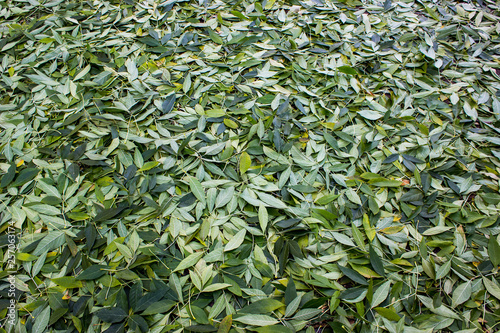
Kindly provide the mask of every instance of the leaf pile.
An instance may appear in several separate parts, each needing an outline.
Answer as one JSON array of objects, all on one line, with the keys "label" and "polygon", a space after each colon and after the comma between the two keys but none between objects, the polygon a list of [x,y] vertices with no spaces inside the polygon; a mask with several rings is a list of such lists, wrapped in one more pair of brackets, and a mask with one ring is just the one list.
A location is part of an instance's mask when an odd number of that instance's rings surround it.
[{"label": "leaf pile", "polygon": [[18,332],[330,332],[492,332],[499,329],[500,315],[500,192],[500,14],[498,1],[375,1],[339,0],[139,1],[10,1],[0,1],[0,128],[0,210],[2,325],[7,319],[7,228],[15,225],[19,237],[16,280],[19,321],[7,330]]}]

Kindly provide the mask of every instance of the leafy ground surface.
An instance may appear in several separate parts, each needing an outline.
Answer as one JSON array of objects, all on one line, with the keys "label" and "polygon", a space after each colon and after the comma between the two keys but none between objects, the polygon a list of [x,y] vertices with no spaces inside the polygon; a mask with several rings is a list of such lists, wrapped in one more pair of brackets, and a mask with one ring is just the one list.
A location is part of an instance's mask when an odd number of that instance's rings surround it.
[{"label": "leafy ground surface", "polygon": [[5,325],[8,301],[7,226],[14,225],[19,237],[17,256],[18,320],[14,332],[323,332],[495,332],[500,326],[499,236],[500,112],[500,14],[498,1],[457,2],[443,1],[360,2],[355,0],[271,1],[42,1],[0,1],[0,99],[0,173],[2,280],[1,318]]}]

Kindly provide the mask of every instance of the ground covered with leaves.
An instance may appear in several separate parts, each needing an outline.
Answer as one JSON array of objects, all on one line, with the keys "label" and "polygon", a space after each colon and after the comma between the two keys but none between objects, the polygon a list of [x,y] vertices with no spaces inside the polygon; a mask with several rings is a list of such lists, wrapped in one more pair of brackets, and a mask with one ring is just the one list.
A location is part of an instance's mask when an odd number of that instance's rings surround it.
[{"label": "ground covered with leaves", "polygon": [[[500,330],[500,193],[500,13],[498,1],[392,1],[322,0],[142,1],[0,0],[0,218],[1,240],[0,332],[246,332],[462,332],[492,332]],[[14,327],[7,323],[11,275],[15,277],[17,317]],[[16,235],[15,266],[12,262],[10,241]]]}]

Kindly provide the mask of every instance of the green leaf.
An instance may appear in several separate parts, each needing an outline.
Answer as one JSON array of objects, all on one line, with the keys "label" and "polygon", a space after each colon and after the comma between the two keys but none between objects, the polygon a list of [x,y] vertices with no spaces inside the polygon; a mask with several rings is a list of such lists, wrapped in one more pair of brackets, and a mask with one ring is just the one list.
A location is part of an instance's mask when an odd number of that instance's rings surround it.
[{"label": "green leaf", "polygon": [[58,82],[44,75],[25,75],[29,78],[34,82],[38,84],[41,84],[47,86],[58,86],[59,84]]},{"label": "green leaf", "polygon": [[135,315],[130,316],[128,320],[128,323],[132,329],[136,332],[147,332],[148,330],[148,324],[144,318],[140,316],[135,314]]},{"label": "green leaf", "polygon": [[30,208],[36,210],[38,213],[53,216],[60,215],[61,213],[60,209],[57,208],[49,205],[41,204],[35,204],[37,205],[30,206]]},{"label": "green leaf", "polygon": [[40,171],[38,168],[29,168],[22,170],[14,181],[10,185],[10,187],[17,187],[23,185],[28,182],[30,181],[37,176]]},{"label": "green leaf", "polygon": [[209,318],[213,318],[217,316],[223,311],[225,306],[227,302],[225,297],[223,296],[221,297],[219,297],[215,302],[209,313]]},{"label": "green leaf", "polygon": [[363,110],[358,112],[358,114],[364,118],[371,120],[377,120],[383,117],[383,115],[378,112],[370,110]]},{"label": "green leaf", "polygon": [[242,308],[239,312],[243,313],[260,314],[269,313],[275,310],[284,306],[285,306],[283,303],[277,300],[267,298],[269,299],[265,299],[259,300],[249,305]]},{"label": "green leaf", "polygon": [[51,251],[52,250],[64,244],[65,240],[65,236],[64,232],[60,231],[52,231],[40,241],[40,242],[36,248],[33,252],[33,256],[34,255],[38,256],[45,252]]},{"label": "green leaf", "polygon": [[292,319],[297,320],[308,320],[318,315],[323,311],[319,309],[300,309],[302,310],[298,311]]},{"label": "green leaf", "polygon": [[292,278],[289,278],[288,281],[285,291],[285,304],[288,305],[295,299],[297,298],[297,293],[295,284]]},{"label": "green leaf", "polygon": [[362,221],[365,233],[370,241],[372,241],[375,237],[376,233],[375,229],[371,225],[369,218],[367,214],[364,214],[363,217],[363,221]]},{"label": "green leaf", "polygon": [[207,29],[209,33],[209,35],[213,42],[217,43],[218,44],[223,44],[223,41],[221,37],[215,32],[211,29]]},{"label": "green leaf", "polygon": [[366,249],[363,236],[361,232],[358,228],[353,222],[351,225],[351,229],[353,236],[353,238],[355,242],[362,251],[365,251]]},{"label": "green leaf", "polygon": [[[223,122],[226,126],[233,129],[237,129],[238,128],[238,124],[234,121],[228,118],[225,118]],[[244,151],[242,154],[245,153]]]},{"label": "green leaf", "polygon": [[33,266],[32,271],[32,276],[34,276],[38,275],[38,274],[45,263],[46,258],[47,256],[47,252],[44,252],[37,260]]},{"label": "green leaf", "polygon": [[3,188],[9,185],[15,177],[16,173],[16,166],[13,162],[8,169],[6,174],[3,175],[0,182],[0,188]]},{"label": "green leaf", "polygon": [[227,43],[229,45],[240,43],[246,36],[247,34],[248,33],[244,32],[242,33],[241,33],[229,40]]},{"label": "green leaf", "polygon": [[84,69],[79,72],[74,78],[73,81],[76,81],[82,78],[90,71],[91,67],[90,65],[87,65]]},{"label": "green leaf", "polygon": [[32,261],[37,260],[37,256],[32,255],[27,253],[17,253],[16,255],[16,259],[20,261]]},{"label": "green leaf", "polygon": [[208,325],[209,323],[208,318],[204,310],[196,306],[192,305],[190,307],[190,313],[193,320],[194,320],[198,323]]},{"label": "green leaf", "polygon": [[175,93],[173,93],[166,97],[162,104],[162,111],[167,114],[171,112],[174,106],[176,101],[176,97]]},{"label": "green leaf", "polygon": [[164,313],[168,312],[171,308],[175,306],[177,303],[171,300],[162,300],[149,305],[142,313],[142,315],[146,316],[147,315],[151,315],[160,313]]},{"label": "green leaf", "polygon": [[374,179],[369,181],[369,184],[379,187],[397,187],[402,186],[403,183],[399,181],[395,180],[386,180],[388,179],[378,180]]},{"label": "green leaf", "polygon": [[240,156],[240,163],[239,161],[240,173],[242,174],[246,173],[246,171],[250,168],[252,161],[250,155],[246,152],[242,152]]},{"label": "green leaf", "polygon": [[431,228],[430,228],[426,230],[421,234],[425,236],[430,236],[440,234],[449,230],[452,229],[451,227],[439,226]]},{"label": "green leaf", "polygon": [[257,192],[257,194],[260,200],[267,206],[268,206],[280,209],[286,209],[287,205],[282,201],[281,200],[276,198],[271,195],[267,194],[268,193]]},{"label": "green leaf", "polygon": [[495,267],[499,266],[500,264],[500,246],[498,242],[496,237],[492,235],[491,234],[488,243],[488,253],[490,260]]},{"label": "green leaf", "polygon": [[265,315],[253,314],[249,314],[251,315],[246,315],[236,318],[233,319],[244,324],[255,326],[265,326],[274,325],[280,322],[272,317]]},{"label": "green leaf", "polygon": [[51,280],[58,285],[63,287],[66,288],[80,288],[83,286],[81,281],[77,280],[75,277],[71,276],[64,276],[66,277],[55,278]]},{"label": "green leaf", "polygon": [[364,277],[362,275],[355,271],[347,267],[343,267],[345,266],[338,265],[337,267],[341,270],[342,273],[348,277],[353,281],[360,284],[364,285],[368,285],[368,283]]},{"label": "green leaf", "polygon": [[189,184],[192,192],[199,201],[204,205],[206,204],[205,193],[205,192],[200,182],[194,177],[190,177],[189,180]]},{"label": "green leaf", "polygon": [[217,108],[215,109],[211,109],[206,111],[206,115],[209,117],[221,117],[226,115],[226,112],[222,109]]},{"label": "green leaf", "polygon": [[272,326],[266,326],[260,327],[253,329],[255,331],[259,333],[293,333],[294,331],[289,328],[285,326],[278,325],[274,325]]},{"label": "green leaf", "polygon": [[68,217],[72,220],[77,221],[82,221],[90,218],[91,217],[87,214],[82,212],[70,212],[72,213],[67,213],[66,216]]},{"label": "green leaf", "polygon": [[26,218],[26,214],[22,209],[15,206],[12,206],[11,208],[11,212],[13,219],[13,221],[18,223],[22,223],[24,222]]},{"label": "green leaf", "polygon": [[285,313],[285,317],[289,317],[294,314],[297,310],[300,304],[300,302],[302,298],[301,296],[298,296],[295,298],[287,305]]},{"label": "green leaf", "polygon": [[452,260],[449,260],[446,262],[440,267],[439,268],[436,273],[436,279],[441,279],[447,276],[448,276],[449,272],[450,272]]},{"label": "green leaf", "polygon": [[157,161],[151,161],[144,163],[144,165],[137,171],[145,171],[150,170],[157,166],[160,163]]},{"label": "green leaf", "polygon": [[220,191],[215,201],[215,208],[218,208],[223,207],[229,203],[233,198],[235,194],[234,187],[230,187]]},{"label": "green leaf", "polygon": [[184,93],[188,93],[191,87],[191,74],[189,73],[185,76],[183,84],[183,89]]},{"label": "green leaf", "polygon": [[61,194],[59,192],[56,187],[53,186],[48,184],[42,180],[37,183],[37,187],[50,196],[55,196],[53,197],[61,198]]},{"label": "green leaf", "polygon": [[[498,230],[500,145],[499,34],[495,1],[403,1],[294,1],[161,1],[157,4],[132,1],[103,7],[101,2],[67,0],[42,3],[18,1],[2,10],[0,134],[0,197],[4,266],[21,280],[18,303],[22,305],[28,332],[49,303],[51,320],[42,330],[102,331],[110,333],[249,331],[266,332],[363,332],[464,331],[476,327],[493,332],[498,314],[500,247]],[[96,315],[101,309],[119,307],[127,314],[120,322],[105,323]],[[277,324],[260,326],[236,320],[244,315],[266,315]],[[33,10],[45,16],[32,20]]]},{"label": "green leaf", "polygon": [[224,283],[214,283],[206,287],[201,291],[204,292],[212,292],[218,290],[224,289],[233,285],[225,283]]},{"label": "green leaf", "polygon": [[98,223],[96,222],[106,221],[114,217],[124,210],[124,207],[120,207],[118,208],[114,208],[104,209],[97,214],[94,219],[94,222]]},{"label": "green leaf", "polygon": [[217,333],[227,333],[230,331],[232,324],[232,316],[231,314],[224,317],[224,318],[221,322],[218,329]]},{"label": "green leaf", "polygon": [[465,282],[456,287],[452,295],[452,307],[454,308],[470,299],[472,292],[472,288],[470,280],[469,282]]},{"label": "green leaf", "polygon": [[86,269],[76,277],[76,280],[93,280],[97,279],[106,274],[106,270],[104,270],[109,268],[109,266],[105,265],[93,265]]},{"label": "green leaf", "polygon": [[187,327],[186,326],[187,331],[192,332],[214,332],[218,330],[214,327],[210,325],[192,325]]},{"label": "green leaf", "polygon": [[48,305],[36,318],[32,328],[31,332],[36,333],[41,333],[46,332],[48,324],[49,324],[51,308]]},{"label": "green leaf", "polygon": [[217,155],[218,154],[224,149],[226,145],[224,142],[220,142],[220,143],[215,144],[201,148],[200,151],[209,156]]},{"label": "green leaf", "polygon": [[382,276],[385,276],[384,266],[382,261],[378,255],[373,248],[373,247],[370,243],[369,250],[370,262],[375,272]]},{"label": "green leaf", "polygon": [[191,254],[180,262],[178,266],[175,268],[174,272],[181,271],[194,265],[204,256],[204,252],[196,252],[192,254]]},{"label": "green leaf", "polygon": [[435,271],[435,267],[433,262],[429,260],[425,259],[422,259],[422,266],[423,270],[430,278],[434,279],[436,278]]},{"label": "green leaf", "polygon": [[120,253],[126,258],[131,259],[133,258],[133,254],[130,248],[127,246],[117,242],[115,242],[115,245]]},{"label": "green leaf", "polygon": [[183,294],[181,283],[179,277],[177,276],[178,275],[174,273],[170,276],[170,280],[169,282],[171,287],[175,292],[177,294],[178,298],[181,303],[184,303]]},{"label": "green leaf", "polygon": [[331,194],[323,196],[316,200],[316,203],[319,205],[326,205],[339,197],[341,195],[335,194]]},{"label": "green leaf", "polygon": [[48,324],[49,326],[55,323],[69,311],[69,309],[67,308],[57,308],[56,310],[55,308],[50,316],[50,319]]},{"label": "green leaf", "polygon": [[398,321],[401,319],[399,315],[393,310],[388,308],[379,307],[375,307],[374,310],[383,317],[392,321]]},{"label": "green leaf", "polygon": [[358,74],[356,70],[354,68],[347,66],[341,66],[337,68],[340,72],[351,75],[356,75]]},{"label": "green leaf", "polygon": [[266,232],[267,227],[269,220],[268,214],[267,210],[263,204],[260,204],[259,206],[258,215],[259,223],[261,228],[263,232]]},{"label": "green leaf", "polygon": [[493,296],[500,300],[500,286],[495,280],[491,280],[485,277],[482,278],[482,279],[487,291]]},{"label": "green leaf", "polygon": [[331,234],[337,242],[338,242],[347,246],[351,246],[353,247],[357,246],[351,241],[351,238],[341,233],[335,232],[331,232]]},{"label": "green leaf", "polygon": [[229,241],[224,248],[224,252],[230,251],[235,249],[239,247],[243,242],[246,234],[246,229],[241,229],[243,230],[238,231]]},{"label": "green leaf", "polygon": [[371,303],[371,307],[374,308],[381,304],[384,300],[385,301],[389,294],[390,290],[391,283],[390,281],[386,281],[386,282],[379,286],[375,292],[374,292]]},{"label": "green leaf", "polygon": [[116,307],[114,308],[109,308],[101,309],[96,312],[97,317],[101,319],[103,321],[107,323],[115,323],[120,322],[125,319],[128,315],[127,314],[122,308]]},{"label": "green leaf", "polygon": [[359,196],[353,189],[350,188],[349,187],[345,193],[348,199],[353,203],[354,203],[358,205],[362,205],[361,200]]}]

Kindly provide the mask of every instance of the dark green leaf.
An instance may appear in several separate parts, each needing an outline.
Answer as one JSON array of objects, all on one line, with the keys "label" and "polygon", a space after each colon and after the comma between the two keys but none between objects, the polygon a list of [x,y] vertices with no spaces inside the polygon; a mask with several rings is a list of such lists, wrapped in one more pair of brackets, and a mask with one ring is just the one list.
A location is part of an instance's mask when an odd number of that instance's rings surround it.
[{"label": "dark green leaf", "polygon": [[492,235],[491,234],[488,243],[488,253],[490,260],[494,266],[499,266],[500,264],[500,246],[498,242],[496,237]]},{"label": "dark green leaf", "polygon": [[106,265],[93,265],[85,270],[75,278],[78,280],[94,280],[99,278],[105,274],[106,274],[106,270],[104,270],[110,267]]},{"label": "dark green leaf", "polygon": [[171,112],[173,108],[176,101],[176,96],[175,94],[171,94],[163,101],[162,106],[162,111],[164,114],[169,113]]},{"label": "dark green leaf", "polygon": [[374,250],[372,245],[370,243],[369,250],[370,262],[375,272],[382,276],[385,276],[384,265],[381,259],[378,254]]},{"label": "dark green leaf", "polygon": [[96,314],[102,321],[109,323],[115,323],[120,322],[125,319],[128,315],[127,314],[123,309],[119,308],[115,307],[117,308],[110,308],[102,309],[97,311]]},{"label": "dark green leaf", "polygon": [[353,281],[360,284],[364,285],[368,285],[368,282],[362,275],[355,271],[347,267],[345,267],[340,265],[336,266],[341,270],[344,275],[345,275]]}]

